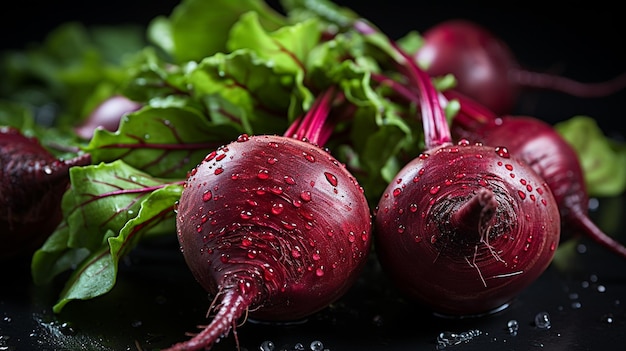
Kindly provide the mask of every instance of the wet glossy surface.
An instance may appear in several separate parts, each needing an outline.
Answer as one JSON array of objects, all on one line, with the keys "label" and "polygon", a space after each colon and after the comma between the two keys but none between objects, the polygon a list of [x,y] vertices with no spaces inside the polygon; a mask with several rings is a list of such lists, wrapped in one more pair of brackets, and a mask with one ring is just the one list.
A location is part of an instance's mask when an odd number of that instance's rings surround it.
[{"label": "wet glossy surface", "polygon": [[[558,258],[541,277],[501,312],[486,317],[455,320],[435,316],[400,297],[372,259],[358,283],[345,297],[325,310],[303,321],[286,325],[268,325],[249,320],[236,329],[241,350],[261,350],[271,342],[276,350],[365,350],[436,350],[441,332],[453,344],[445,350],[621,350],[626,344],[626,263],[583,238],[562,245]],[[144,244],[121,263],[118,281],[113,291],[97,300],[70,302],[61,314],[55,316],[50,309],[62,286],[35,287],[31,284],[28,260],[0,264],[0,350],[156,350],[187,338],[184,334],[207,322],[205,315],[211,300],[192,277],[179,253],[173,232],[170,240]],[[511,12],[510,5],[486,8],[433,1],[415,12],[405,10],[406,2],[392,0],[374,7],[365,2],[343,1],[396,37],[411,29],[421,30],[444,18],[462,15],[482,21],[502,31],[522,61],[538,67],[572,75],[577,79],[601,80],[621,72],[626,67],[625,42],[613,28],[619,11],[557,13],[551,13],[537,5]],[[164,14],[177,1],[165,1],[163,8],[140,6],[120,12],[110,0],[106,10],[89,3],[50,17],[51,7],[70,8],[60,4],[35,6],[42,11],[18,10],[22,20],[16,23],[17,10],[3,11],[2,32],[24,27],[23,37],[11,36],[2,45],[14,46],[26,40],[37,40],[56,23],[72,19],[108,23],[119,15],[126,21],[145,21],[157,14]],[[525,94],[517,110],[554,122],[579,114],[588,114],[598,118],[601,126],[611,135],[623,137],[626,133],[615,128],[615,121],[623,118],[624,92],[605,99],[582,100],[553,93]],[[591,214],[605,231],[626,243],[626,195],[618,198],[602,199]],[[235,338],[232,333],[213,350],[236,350]]]},{"label": "wet glossy surface", "polygon": [[[558,258],[543,275],[505,309],[493,315],[478,318],[452,319],[436,316],[401,298],[372,259],[358,283],[345,297],[325,310],[305,320],[288,325],[268,325],[249,320],[236,329],[241,350],[260,350],[265,341],[271,341],[277,350],[297,350],[299,345],[310,351],[311,342],[320,341],[327,350],[437,350],[439,334],[447,332],[448,340],[456,334],[458,344],[445,348],[452,350],[525,350],[532,349],[555,350],[619,350],[626,340],[626,262],[607,253],[594,244],[583,239],[564,244]],[[61,314],[54,315],[50,308],[60,287],[36,288],[30,283],[26,261],[3,265],[0,299],[0,350],[156,350],[186,338],[183,334],[208,321],[203,317],[211,302],[186,269],[175,242],[167,240],[143,245],[122,263],[117,285],[110,293],[94,300],[70,302]],[[624,212],[626,197],[603,200],[593,215],[610,233],[626,243],[625,222],[607,214]],[[213,350],[233,350],[237,348],[232,334],[216,346]]]}]

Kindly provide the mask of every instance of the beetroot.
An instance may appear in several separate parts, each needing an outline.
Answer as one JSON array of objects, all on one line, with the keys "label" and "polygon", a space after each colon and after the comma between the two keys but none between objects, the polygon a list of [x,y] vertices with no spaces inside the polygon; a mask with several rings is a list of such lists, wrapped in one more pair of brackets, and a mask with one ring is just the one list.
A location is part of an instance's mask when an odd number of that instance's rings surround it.
[{"label": "beetroot", "polygon": [[504,308],[525,288],[544,272],[553,258],[560,236],[559,212],[554,196],[545,181],[520,159],[509,153],[505,147],[489,146],[464,140],[454,144],[439,98],[427,74],[404,54],[408,63],[407,75],[417,88],[425,137],[425,151],[401,169],[386,189],[377,206],[375,216],[375,246],[381,265],[405,296],[420,302],[436,313],[455,316],[482,315]]},{"label": "beetroot", "polygon": [[362,189],[345,167],[320,146],[329,134],[321,122],[329,103],[326,93],[306,117],[282,136],[270,135],[242,136],[237,140],[212,152],[191,172],[177,207],[177,231],[182,253],[195,278],[215,298],[210,311],[216,312],[211,323],[192,339],[172,346],[169,350],[195,350],[208,348],[231,330],[246,311],[253,318],[271,321],[286,321],[300,319],[322,309],[343,295],[356,279],[368,257],[371,244],[371,213]]},{"label": "beetroot", "polygon": [[61,199],[69,184],[69,168],[76,165],[85,165],[90,162],[90,158],[87,154],[68,160],[59,160],[39,143],[36,138],[23,135],[20,130],[12,127],[0,127],[0,259],[10,259],[27,256],[36,250],[54,230],[62,220]]},{"label": "beetroot", "polygon": [[114,132],[118,129],[121,119],[127,113],[132,112],[140,108],[141,104],[131,100],[121,95],[114,95],[98,105],[82,123],[74,128],[74,130],[79,137],[87,140],[91,139],[95,130],[99,128]]},{"label": "beetroot", "polygon": [[439,23],[423,33],[424,43],[415,54],[418,63],[425,65],[426,72],[433,76],[452,74],[456,77],[458,91],[474,99],[499,115],[510,113],[514,107],[522,89],[542,89],[558,91],[578,97],[595,97],[606,96],[626,87],[626,73],[608,81],[596,83],[581,83],[565,77],[527,70],[521,66],[506,43],[485,28],[471,21],[459,19],[454,19]]},{"label": "beetroot", "polygon": [[445,96],[459,100],[462,109],[452,123],[452,135],[457,139],[471,139],[491,145],[506,146],[510,153],[515,155],[531,166],[546,182],[551,189],[559,205],[563,233],[561,241],[578,236],[585,235],[617,255],[626,258],[626,247],[607,235],[588,216],[588,198],[582,169],[577,154],[571,145],[557,133],[555,129],[548,123],[531,116],[508,116],[498,117],[483,106],[457,92],[449,91]]}]

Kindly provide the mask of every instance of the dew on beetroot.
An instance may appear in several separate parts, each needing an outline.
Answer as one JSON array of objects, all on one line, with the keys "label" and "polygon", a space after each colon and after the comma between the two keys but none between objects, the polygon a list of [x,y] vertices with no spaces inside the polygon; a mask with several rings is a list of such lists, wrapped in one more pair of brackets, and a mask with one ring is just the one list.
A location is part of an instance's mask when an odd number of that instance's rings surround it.
[{"label": "dew on beetroot", "polygon": [[281,203],[275,203],[272,205],[271,212],[272,214],[277,215],[278,215],[283,212],[284,208],[284,205]]},{"label": "dew on beetroot", "polygon": [[306,152],[303,152],[303,155],[306,160],[312,163],[314,163],[316,161],[314,156]]},{"label": "dew on beetroot", "polygon": [[336,187],[338,185],[338,181],[336,176],[333,174],[329,172],[324,172],[324,174],[327,180],[331,185]]},{"label": "dew on beetroot", "polygon": [[260,169],[257,174],[257,178],[263,180],[269,179],[269,171],[264,169]]},{"label": "dew on beetroot", "polygon": [[510,158],[510,154],[507,148],[505,147],[496,147],[495,150],[496,154],[501,157],[506,158]]},{"label": "dew on beetroot", "polygon": [[300,195],[300,198],[304,201],[306,202],[311,201],[311,192],[309,191],[302,191]]}]

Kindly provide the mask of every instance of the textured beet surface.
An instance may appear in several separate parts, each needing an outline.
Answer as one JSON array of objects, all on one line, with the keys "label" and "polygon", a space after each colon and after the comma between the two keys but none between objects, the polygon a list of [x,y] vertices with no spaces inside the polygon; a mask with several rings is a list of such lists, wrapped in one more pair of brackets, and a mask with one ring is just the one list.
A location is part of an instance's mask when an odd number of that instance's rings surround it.
[{"label": "textured beet surface", "polygon": [[24,136],[18,129],[10,127],[1,127],[0,133],[0,259],[8,259],[30,255],[40,246],[62,220],[61,199],[69,183],[69,168],[74,165],[84,165],[89,163],[90,159],[87,155],[68,160],[59,160],[41,145],[36,138]]},{"label": "textured beet surface", "polygon": [[[511,152],[528,164],[544,179],[552,191],[559,206],[560,215],[562,219],[562,241],[578,236],[585,235],[619,256],[626,258],[626,248],[601,230],[588,216],[588,196],[585,185],[584,175],[577,154],[569,143],[559,135],[553,127],[546,122],[530,116],[506,116],[499,118],[487,113],[470,115],[462,113],[453,121],[452,128],[453,135],[458,139],[465,138],[482,142],[491,145],[505,146]],[[464,101],[469,105],[472,101]]]},{"label": "textured beet surface", "polygon": [[[505,307],[516,296],[539,277],[551,262],[560,239],[560,219],[556,201],[546,182],[527,164],[513,155],[504,147],[485,145],[462,139],[455,145],[439,96],[426,72],[419,68],[413,60],[409,58],[404,61],[407,74],[418,96],[425,139],[425,150],[401,169],[387,187],[380,199],[375,214],[376,249],[382,266],[405,296],[422,303],[436,313],[457,316],[483,315]],[[409,56],[396,46],[396,50],[405,57]]]},{"label": "textured beet surface", "polygon": [[[549,188],[534,172],[528,172],[528,167],[499,148],[465,144],[446,146],[430,151],[405,166],[388,187],[380,201],[376,215],[376,247],[381,263],[404,293],[424,303],[436,312],[453,315],[471,315],[487,313],[508,303],[522,290],[533,282],[548,266],[558,245],[560,229],[558,211]],[[455,218],[472,200],[485,210],[467,214],[461,223]],[[490,204],[494,199],[497,205]]]},{"label": "textured beet surface", "polygon": [[247,309],[251,318],[286,321],[300,319],[322,309],[343,295],[354,283],[367,260],[371,244],[371,214],[362,189],[348,171],[326,151],[311,143],[283,136],[241,136],[239,140],[227,145],[208,155],[204,161],[191,172],[177,208],[177,229],[181,250],[193,274],[201,285],[216,298],[214,303],[218,312],[207,329],[212,330],[191,348],[190,344],[174,346],[172,350],[197,349],[209,345],[228,330]]}]

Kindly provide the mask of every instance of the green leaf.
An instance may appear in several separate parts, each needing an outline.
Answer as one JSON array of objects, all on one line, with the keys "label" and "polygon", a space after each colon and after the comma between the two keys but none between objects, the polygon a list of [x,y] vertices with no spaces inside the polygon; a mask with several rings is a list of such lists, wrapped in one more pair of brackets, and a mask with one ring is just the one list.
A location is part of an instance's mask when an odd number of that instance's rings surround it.
[{"label": "green leaf", "polygon": [[[90,299],[108,292],[115,285],[119,260],[130,253],[153,228],[157,229],[153,234],[166,235],[174,235],[175,204],[180,198],[183,187],[182,182],[171,183],[156,179],[129,166],[119,160],[111,163],[71,168],[70,175],[72,187],[65,195],[63,203],[67,227],[59,229],[51,236],[43,247],[35,253],[32,264],[33,275],[38,283],[42,284],[50,281],[51,277],[74,266],[79,266],[72,273],[54,309],[58,313],[68,301],[79,299]],[[170,227],[169,231],[164,230],[164,225]]]},{"label": "green leaf", "polygon": [[626,144],[609,138],[605,135],[593,118],[586,116],[576,116],[556,124],[555,129],[574,149],[578,155],[584,176],[588,194],[592,196],[616,196],[626,191]]},{"label": "green leaf", "polygon": [[284,26],[273,32],[267,32],[262,26],[258,12],[250,12],[242,15],[239,21],[233,26],[227,43],[229,51],[234,51],[240,49],[247,49],[253,51],[257,56],[270,62],[277,74],[288,73],[297,74],[306,67],[306,61],[310,52],[319,42],[322,35],[318,21],[312,19],[292,25]]},{"label": "green leaf", "polygon": [[34,44],[22,51],[12,51],[3,53],[0,68],[0,95],[4,96],[41,110],[41,115],[46,116],[44,122],[48,125],[71,125],[84,118],[89,110],[105,97],[100,96],[97,102],[90,97],[98,88],[102,92],[105,87],[112,93],[128,75],[126,63],[134,54],[144,47],[143,30],[140,26],[110,26],[88,27],[76,22],[67,22],[57,27],[46,37],[44,42]]},{"label": "green leaf", "polygon": [[34,253],[31,262],[31,272],[35,285],[42,285],[50,283],[56,276],[75,267],[83,261],[89,254],[89,250],[82,248],[72,248],[68,247],[69,229],[65,223],[56,230],[50,235],[44,245]]},{"label": "green leaf", "polygon": [[84,300],[91,299],[104,294],[111,290],[115,284],[118,266],[118,262],[113,259],[107,247],[102,247],[99,251],[93,252],[73,273],[60,295],[60,298],[53,308],[54,313],[59,313],[66,304],[72,300],[80,299]]},{"label": "green leaf", "polygon": [[291,107],[293,96],[301,102],[304,95],[312,100],[311,93],[304,87],[302,82],[303,76],[302,71],[294,72],[277,71],[275,65],[259,57],[253,51],[242,49],[228,54],[219,53],[205,59],[189,75],[189,82],[194,88],[194,96],[199,99],[205,99],[209,104],[212,118],[232,121],[243,126],[245,133],[252,134],[277,133],[286,129],[289,121],[295,119],[296,115],[287,115],[287,111],[302,111],[302,107]]},{"label": "green leaf", "polygon": [[176,6],[168,18],[161,16],[154,19],[148,29],[148,35],[151,40],[174,58],[175,62],[199,61],[218,52],[226,52],[227,33],[242,14],[252,11],[257,12],[264,26],[268,28],[278,28],[286,23],[282,15],[272,9],[264,0],[184,0]]},{"label": "green leaf", "polygon": [[226,142],[232,140],[242,132],[232,124],[216,124],[208,122],[207,117],[194,108],[178,104],[174,101],[159,100],[154,102],[155,106],[147,106],[135,112],[126,115],[122,120],[118,131],[114,132],[103,130],[97,130],[88,146],[84,150],[92,155],[93,163],[121,160],[134,167],[157,177],[178,178],[185,177],[188,171],[203,159],[207,153]]}]

